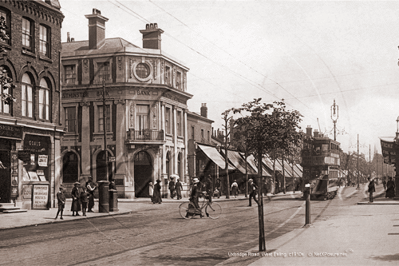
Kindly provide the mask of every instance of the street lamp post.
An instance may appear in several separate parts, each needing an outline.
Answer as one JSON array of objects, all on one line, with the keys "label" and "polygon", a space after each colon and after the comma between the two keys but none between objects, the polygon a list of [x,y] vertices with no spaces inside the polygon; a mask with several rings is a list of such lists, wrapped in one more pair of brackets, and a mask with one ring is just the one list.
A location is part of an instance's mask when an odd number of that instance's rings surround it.
[{"label": "street lamp post", "polygon": [[339,115],[339,106],[337,105],[336,104],[334,99],[333,105],[331,107],[331,118],[334,124],[334,141],[336,141],[336,123],[338,119]]}]

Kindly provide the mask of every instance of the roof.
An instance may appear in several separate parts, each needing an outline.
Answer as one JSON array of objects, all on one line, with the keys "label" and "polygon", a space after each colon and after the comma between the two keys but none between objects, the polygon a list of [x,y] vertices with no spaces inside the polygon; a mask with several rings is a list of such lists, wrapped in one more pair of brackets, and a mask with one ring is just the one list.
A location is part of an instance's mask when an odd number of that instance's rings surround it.
[{"label": "roof", "polygon": [[[204,152],[206,156],[222,169],[225,169],[225,160],[215,147],[213,147],[201,145],[198,144],[198,147]],[[231,170],[235,170],[236,168],[229,163],[228,165],[228,169]]]},{"label": "roof", "polygon": [[252,167],[248,165],[245,161],[240,155],[237,151],[230,151],[230,150],[226,153],[228,154],[228,158],[230,161],[241,173],[246,174],[246,165],[247,167],[247,173],[251,175],[256,173]]}]

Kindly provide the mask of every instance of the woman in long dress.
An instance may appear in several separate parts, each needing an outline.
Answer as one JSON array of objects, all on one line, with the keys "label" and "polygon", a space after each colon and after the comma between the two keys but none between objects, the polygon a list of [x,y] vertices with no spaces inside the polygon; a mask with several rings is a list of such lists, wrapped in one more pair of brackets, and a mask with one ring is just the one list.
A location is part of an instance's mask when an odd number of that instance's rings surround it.
[{"label": "woman in long dress", "polygon": [[393,180],[392,181],[392,177],[389,177],[389,181],[387,182],[386,197],[387,198],[391,198],[395,197],[395,184]]},{"label": "woman in long dress", "polygon": [[151,199],[151,202],[155,203],[154,202],[154,186],[152,182],[149,182],[148,186],[149,188],[149,195]]},{"label": "woman in long dress", "polygon": [[73,188],[71,193],[72,197],[72,204],[71,206],[72,216],[75,216],[75,212],[77,217],[78,216],[80,216],[78,212],[81,210],[80,196],[79,187],[80,183],[79,182],[75,182],[74,184],[74,188]]},{"label": "woman in long dress", "polygon": [[155,186],[154,187],[153,199],[153,203],[156,204],[156,203],[161,204],[162,201],[161,196],[161,181],[158,179],[156,182]]}]

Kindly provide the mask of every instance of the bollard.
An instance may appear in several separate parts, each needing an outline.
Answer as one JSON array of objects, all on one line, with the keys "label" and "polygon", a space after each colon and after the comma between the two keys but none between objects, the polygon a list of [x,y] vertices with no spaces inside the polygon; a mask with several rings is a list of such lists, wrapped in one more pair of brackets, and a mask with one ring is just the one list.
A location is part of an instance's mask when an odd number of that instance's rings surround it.
[{"label": "bollard", "polygon": [[310,184],[308,183],[309,184],[305,184],[304,195],[304,196],[306,200],[306,210],[305,221],[305,225],[307,225],[311,224],[310,207]]},{"label": "bollard", "polygon": [[118,198],[117,194],[117,190],[115,189],[110,189],[109,192],[109,211],[112,212],[117,212],[118,210],[118,203],[117,198]]},{"label": "bollard", "polygon": [[109,182],[107,181],[98,181],[99,187],[99,212],[102,213],[108,213],[109,211],[109,196],[108,192]]}]

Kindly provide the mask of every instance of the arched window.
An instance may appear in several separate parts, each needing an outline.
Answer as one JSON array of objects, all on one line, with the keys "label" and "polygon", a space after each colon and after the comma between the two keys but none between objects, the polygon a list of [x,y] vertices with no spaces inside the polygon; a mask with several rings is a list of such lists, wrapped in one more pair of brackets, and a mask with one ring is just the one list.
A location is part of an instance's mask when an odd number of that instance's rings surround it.
[{"label": "arched window", "polygon": [[[10,102],[7,104],[2,97],[3,93],[5,95],[12,95],[13,92],[12,92],[11,88],[8,87],[1,84],[1,81],[0,84],[0,113],[5,114],[10,114],[10,109],[11,111],[10,105],[11,107],[12,102]],[[0,70],[2,73],[4,78],[11,77],[9,69],[5,66],[0,66]]]},{"label": "arched window", "polygon": [[39,119],[48,120],[50,120],[50,89],[49,82],[46,81],[46,79],[42,78],[40,82],[39,93]]},{"label": "arched window", "polygon": [[64,155],[63,160],[63,183],[73,183],[77,181],[78,181],[78,159],[77,155],[73,152],[68,152]]},{"label": "arched window", "polygon": [[21,106],[22,116],[26,117],[33,118],[33,86],[29,74],[25,73],[22,77],[22,83],[21,90],[22,88],[21,97]]}]

